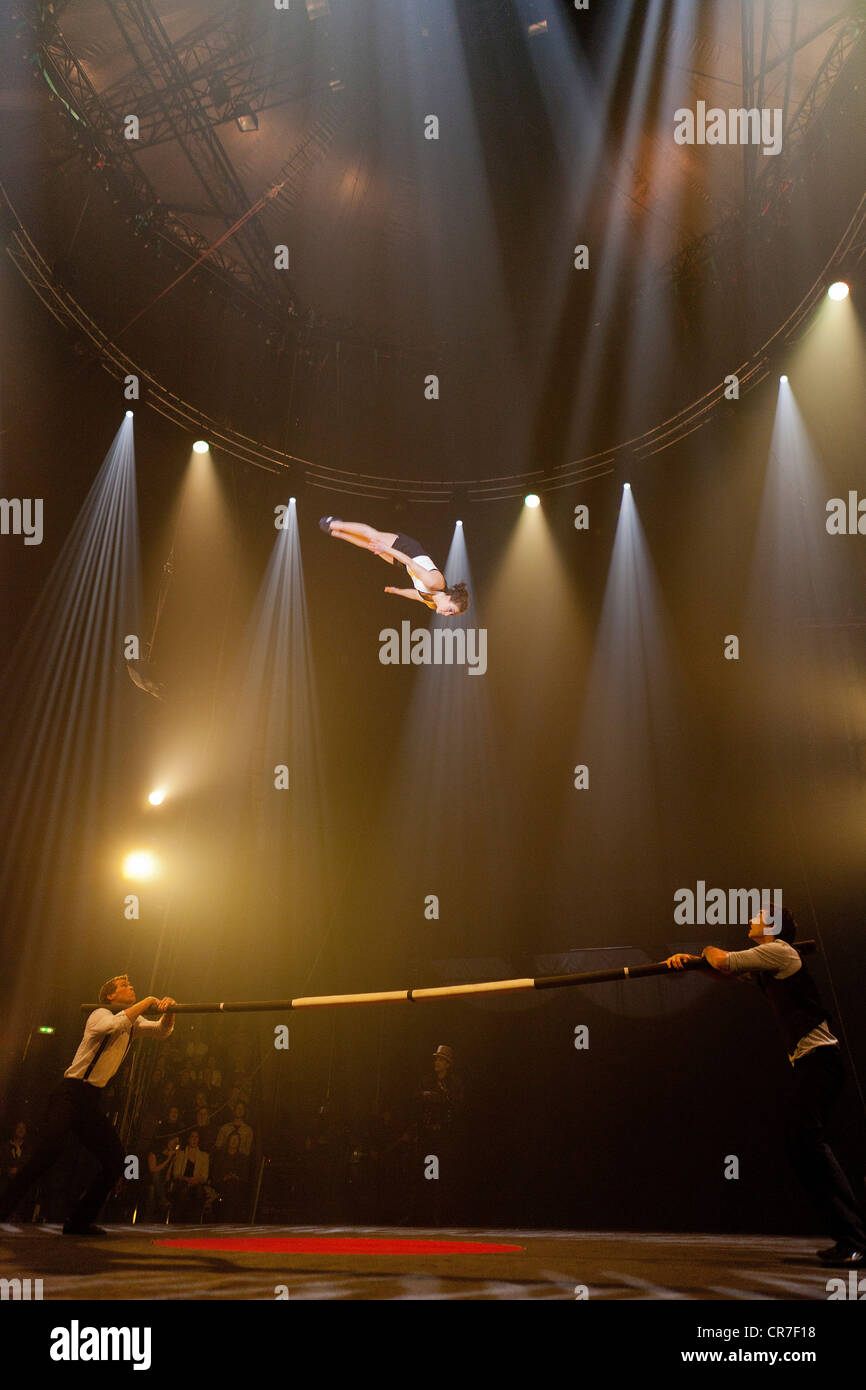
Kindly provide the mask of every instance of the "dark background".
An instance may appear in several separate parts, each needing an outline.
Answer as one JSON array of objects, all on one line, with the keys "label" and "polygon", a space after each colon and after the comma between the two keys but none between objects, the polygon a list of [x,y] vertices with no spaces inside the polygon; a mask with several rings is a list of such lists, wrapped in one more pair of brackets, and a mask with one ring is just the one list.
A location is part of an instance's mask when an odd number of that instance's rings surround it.
[{"label": "dark background", "polygon": [[[266,473],[213,449],[214,491],[190,494],[175,535],[175,564],[152,661],[165,703],[134,688],[118,660],[106,672],[105,726],[88,725],[94,747],[111,740],[113,762],[67,779],[59,751],[71,720],[73,663],[39,598],[127,407],[118,380],[48,315],[6,256],[2,262],[2,495],[45,498],[43,546],[0,537],[4,821],[3,982],[6,1121],[67,1065],[79,1033],[79,1007],[114,970],[129,969],[137,988],[186,999],[275,997],[592,968],[684,949],[742,944],[737,928],[675,928],[672,894],[683,886],[781,887],[804,935],[822,942],[812,967],[857,1068],[864,1058],[862,938],[866,633],[863,537],[827,537],[823,503],[859,485],[866,423],[861,329],[781,350],[766,381],[680,444],[578,488],[545,493],[542,511],[527,520],[517,500],[479,503],[455,488],[450,505],[424,507],[396,486],[374,499],[315,486],[304,470]],[[326,1099],[350,1130],[383,1105],[407,1106],[437,1044],[453,1045],[466,1091],[457,1219],[472,1224],[801,1232],[810,1223],[782,1157],[779,1119],[789,1063],[758,992],[716,980],[677,978],[520,998],[290,1017],[291,1051],[273,1054],[270,1015],[249,1025],[263,1056],[260,1137],[275,1160]],[[219,296],[207,303],[192,277],[171,307],[144,319],[134,350],[180,392],[302,456],[363,472],[458,481],[565,463],[574,453],[658,422],[754,349],[811,286],[856,202],[856,162],[836,139],[798,192],[815,222],[806,232],[794,214],[767,244],[776,268],[758,328],[745,321],[742,282],[706,283],[703,332],[673,309],[673,287],[644,319],[624,300],[607,304],[609,349],[591,411],[577,412],[590,308],[547,290],[564,330],[542,313],[510,319],[524,363],[497,370],[490,351],[429,331],[431,368],[406,331],[376,396],[367,389],[377,323],[329,387],[335,327],[319,323],[288,414],[284,395],[295,339],[269,379]],[[444,565],[456,517],[463,521],[471,573],[473,605],[463,622],[488,629],[488,673],[380,665],[379,630],[426,616],[381,592],[396,577],[376,560],[325,538],[315,523],[324,511],[419,536]],[[249,623],[274,541],[273,508],[296,496],[310,646],[257,693],[274,701],[291,764],[306,768],[290,807],[273,811],[263,788],[275,758],[244,729],[241,696],[252,668]],[[154,413],[144,400],[134,406],[144,632],[150,628],[195,438]],[[87,173],[65,148],[56,108],[29,113],[32,148],[7,150],[5,179],[45,250],[62,243]],[[111,196],[94,183],[92,237],[77,241],[69,270],[91,312],[114,332],[168,277],[113,229]],[[762,511],[780,370],[788,370],[822,473],[813,467],[793,512]],[[647,548],[617,604],[603,613],[625,480],[630,481]],[[124,921],[118,861],[127,848],[147,841],[163,857],[165,874],[142,892],[142,920]],[[527,222],[504,237],[501,295],[538,307],[523,270],[540,252]],[[510,162],[479,94],[494,205],[506,208],[534,160]],[[837,1113],[838,1156],[863,1179],[864,1109],[851,1082]],[[417,400],[417,377],[438,367],[461,384],[434,419]],[[143,803],[162,760],[179,769],[176,792],[156,814]],[[627,329],[664,330],[665,353],[637,353]],[[460,304],[472,255],[447,282],[449,303]],[[25,1069],[17,1065],[32,1027],[48,1021],[58,1034],[32,1040]],[[727,633],[742,635],[740,661],[721,658]],[[591,790],[573,790],[575,764],[591,765]],[[740,1157],[740,1181],[724,1181],[725,1156]],[[577,503],[590,506],[590,530],[573,529]],[[425,920],[424,898],[439,894],[440,919]],[[576,1025],[589,1026],[589,1050],[573,1048]],[[476,38],[466,51],[493,83]],[[497,306],[488,304],[487,338],[497,342]],[[556,343],[542,363],[528,344]],[[863,286],[852,274],[852,317]]]}]

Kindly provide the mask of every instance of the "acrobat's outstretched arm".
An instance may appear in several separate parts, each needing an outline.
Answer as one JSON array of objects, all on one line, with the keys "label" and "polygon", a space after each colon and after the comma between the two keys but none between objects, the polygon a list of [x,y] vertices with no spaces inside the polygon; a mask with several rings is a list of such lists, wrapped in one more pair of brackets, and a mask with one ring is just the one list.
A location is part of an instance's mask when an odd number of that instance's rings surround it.
[{"label": "acrobat's outstretched arm", "polygon": [[420,593],[415,589],[403,589],[391,586],[387,586],[384,592],[423,602]]}]

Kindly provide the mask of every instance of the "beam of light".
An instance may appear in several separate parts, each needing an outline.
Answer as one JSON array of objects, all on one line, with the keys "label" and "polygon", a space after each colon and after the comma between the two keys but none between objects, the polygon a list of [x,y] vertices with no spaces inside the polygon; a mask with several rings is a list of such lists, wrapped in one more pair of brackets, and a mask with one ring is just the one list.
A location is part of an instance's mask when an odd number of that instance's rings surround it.
[{"label": "beam of light", "polygon": [[[130,757],[129,728],[123,717],[133,690],[125,671],[126,637],[141,636],[138,539],[133,422],[124,417],[0,681],[0,700],[8,759],[3,788],[10,808],[0,851],[0,891],[27,944],[27,960],[21,960],[15,986],[23,1009],[30,991],[38,989],[38,973],[61,946],[55,938],[58,921],[71,933],[83,907],[87,870],[100,839],[116,814]],[[85,952],[93,928],[89,917],[78,947]],[[54,515],[51,530],[62,531],[64,517]],[[6,962],[7,978],[13,975],[14,959]]]},{"label": "beam of light", "polygon": [[124,878],[133,882],[148,882],[153,880],[159,872],[159,862],[151,852],[142,850],[136,850],[128,853],[124,858],[122,864],[122,873]]},{"label": "beam of light", "polygon": [[[582,618],[569,584],[565,560],[558,552],[546,509],[521,508],[505,552],[498,564],[487,607],[491,635],[496,647],[505,653],[512,672],[508,682],[509,721],[522,720],[529,747],[533,749],[537,732],[546,726],[539,674],[551,668],[561,668],[575,652],[583,659],[586,636]],[[567,547],[577,566],[586,535],[569,528]]]},{"label": "beam of light", "polygon": [[531,509],[534,509],[539,507],[541,503],[540,497],[536,494],[527,494],[524,499],[525,506]]},{"label": "beam of light", "polygon": [[[484,304],[488,324],[494,324],[499,351],[510,356],[517,350],[514,325],[506,307],[500,249],[468,63],[472,52],[462,38],[460,5],[451,0],[438,5],[434,22],[421,24],[415,5],[399,5],[371,12],[377,65],[371,83],[373,98],[381,111],[381,132],[390,165],[404,169],[419,191],[425,219],[436,219],[438,232],[430,245],[426,265],[413,267],[394,263],[388,288],[392,303],[417,301],[423,293],[430,317],[443,331],[462,332],[454,324],[461,319],[467,333],[478,328],[469,298],[448,290],[453,278],[448,270],[465,239],[489,247],[489,253],[477,258],[473,270],[476,290]],[[346,182],[358,204],[376,187],[375,169],[362,156]],[[438,140],[406,138],[410,130],[424,131],[429,113],[437,113],[444,125]],[[408,79],[408,103],[403,103],[400,87],[392,81],[395,62]],[[443,219],[437,210],[448,206],[451,215]],[[446,145],[445,123],[455,138]],[[444,146],[448,151],[447,159],[434,158]]]},{"label": "beam of light", "polygon": [[787,375],[784,374],[779,377],[780,384],[787,384],[789,379]]},{"label": "beam of light", "polygon": [[827,460],[839,459],[848,471],[860,451],[863,435],[864,403],[866,399],[866,344],[862,322],[854,299],[850,296],[836,301],[824,297],[818,302],[805,331],[796,343],[787,362],[789,372],[795,382],[800,406],[823,457]]},{"label": "beam of light", "polygon": [[[253,805],[243,834],[253,869],[254,893],[263,919],[272,917],[285,938],[293,969],[309,969],[311,955],[328,914],[333,886],[325,859],[323,832],[324,787],[316,687],[312,656],[297,509],[294,498],[280,515],[271,553],[241,652],[242,669],[238,678],[239,696],[233,720],[232,740],[235,774],[242,779],[242,805]],[[275,787],[275,779],[288,785]]]},{"label": "beam of light", "polygon": [[849,287],[847,283],[842,281],[837,281],[830,285],[828,289],[828,295],[831,300],[840,301],[848,297],[849,293]]},{"label": "beam of light", "polygon": [[[842,670],[833,629],[849,608],[844,596],[845,539],[828,535],[826,502],[833,494],[805,424],[791,386],[778,394],[750,575],[743,660],[753,675],[742,695],[751,712],[755,735],[769,746],[784,739],[799,739],[804,729],[818,730],[827,696]],[[777,672],[777,678],[756,680],[760,671]]]},{"label": "beam of light", "polygon": [[[672,254],[671,229],[682,222],[687,194],[672,138],[672,113],[681,103],[684,71],[690,71],[700,9],[689,0],[675,0],[671,14],[664,13],[670,6],[650,6],[645,23],[636,78],[631,90],[624,138],[615,155],[612,179],[617,196],[605,225],[592,319],[600,323],[591,340],[593,355],[585,378],[587,390],[596,392],[604,388],[598,372],[615,338],[621,381],[618,415],[626,431],[639,430],[655,408],[666,363],[676,355],[673,334],[676,310],[673,287],[642,285],[648,267],[664,264]],[[632,297],[622,333],[622,306]],[[594,352],[604,347],[604,357]]]},{"label": "beam of light", "polygon": [[575,529],[574,517],[564,516],[568,526],[563,535],[559,516],[549,506],[534,510],[520,508],[504,554],[498,560],[486,607],[490,650],[499,654],[498,663],[506,676],[492,688],[499,726],[515,732],[502,751],[502,771],[508,790],[508,829],[514,840],[508,870],[514,877],[509,899],[516,904],[508,935],[532,953],[560,944],[559,920],[544,897],[559,871],[557,857],[560,849],[546,816],[524,821],[518,808],[536,804],[540,787],[547,787],[547,799],[557,802],[565,773],[561,739],[551,739],[551,728],[570,728],[591,651],[582,583],[589,560],[590,533]]},{"label": "beam of light", "polygon": [[[147,631],[153,637],[151,672],[166,689],[164,704],[136,692],[140,718],[147,720],[147,743],[141,775],[183,797],[182,811],[172,819],[172,867],[159,896],[160,927],[154,957],[145,963],[152,993],[183,958],[190,924],[206,922],[211,949],[204,952],[198,968],[205,971],[218,956],[226,921],[237,922],[230,892],[242,858],[219,838],[224,830],[228,736],[225,685],[239,624],[238,614],[247,608],[247,587],[236,507],[235,464],[189,448],[182,458],[183,471],[161,535],[154,537],[148,552],[149,593]],[[147,889],[149,918],[155,910],[154,895]]]},{"label": "beam of light", "polygon": [[[645,919],[649,904],[670,901],[670,864],[681,852],[676,846],[688,838],[692,812],[688,794],[687,731],[669,624],[632,491],[623,490],[595,645],[570,766],[562,768],[563,808],[556,869],[557,917],[571,904],[572,944],[629,940],[622,925]],[[588,768],[588,788],[575,787],[574,768]],[[574,914],[576,904],[584,906],[585,924]]]},{"label": "beam of light", "polygon": [[[592,245],[595,257],[588,293],[592,294],[591,320],[593,324],[572,405],[571,420],[590,419],[603,388],[602,373],[614,334],[619,342],[619,371],[621,382],[621,417],[628,428],[634,423],[631,413],[639,391],[647,388],[647,364],[667,359],[668,320],[660,319],[653,297],[644,295],[628,315],[628,333],[621,340],[621,307],[636,288],[628,249],[638,237],[640,249],[639,263],[645,265],[656,228],[667,244],[670,222],[676,215],[671,205],[678,191],[666,191],[664,202],[655,188],[651,201],[637,184],[636,173],[647,127],[654,80],[665,52],[664,0],[651,0],[643,23],[636,72],[629,90],[625,126],[615,148],[606,151],[606,162],[610,169],[604,217],[589,210],[584,220],[595,230],[575,239]],[[685,10],[678,28],[673,29],[677,54],[686,50],[693,26],[682,0],[678,7]],[[671,162],[672,137],[666,132],[659,137],[658,169]],[[677,59],[672,55],[666,76],[669,83]]]},{"label": "beam of light", "polygon": [[[835,495],[848,500],[848,490],[831,481],[799,406],[799,385],[805,384],[815,400],[816,383],[808,365],[820,355],[820,338],[808,333],[798,348],[797,395],[790,386],[778,394],[751,568],[741,664],[744,737],[751,740],[762,815],[778,826],[777,838],[796,855],[804,879],[861,872],[866,795],[861,771],[855,766],[855,750],[866,737],[866,707],[854,678],[862,659],[862,588],[856,550],[861,537],[829,534],[827,504]],[[863,379],[857,400],[846,402],[843,392],[817,406],[834,417],[837,429],[828,418],[825,439],[835,467],[853,483],[860,472],[860,446],[853,431],[845,461],[840,418],[863,416]],[[825,301],[819,313],[836,309]]]},{"label": "beam of light", "polygon": [[786,645],[792,632],[807,624],[829,619],[833,612],[836,595],[832,542],[826,531],[826,500],[830,495],[820,462],[809,437],[790,383],[778,393],[750,582],[749,610],[763,643]]},{"label": "beam of light", "polygon": [[209,445],[207,441],[199,440],[194,442],[192,447],[194,452],[198,454],[204,454],[209,452]]},{"label": "beam of light", "polygon": [[[491,916],[492,882],[508,872],[507,839],[502,832],[508,804],[500,754],[490,720],[488,674],[470,674],[469,665],[443,662],[404,668],[382,665],[377,682],[410,682],[411,695],[401,728],[399,747],[383,769],[387,795],[375,833],[370,837],[371,855],[366,869],[372,889],[383,901],[382,931],[368,946],[393,962],[400,959],[412,969],[427,961],[457,955],[480,954],[475,945],[501,930]],[[484,605],[474,581],[468,553],[467,526],[455,526],[444,570],[448,584],[465,581],[471,597],[469,610],[454,617],[441,617],[413,603],[389,617],[389,628],[399,633],[404,622],[413,634],[425,630],[450,642],[458,653],[483,640],[485,663],[497,660],[488,648]],[[442,906],[439,920],[424,920],[424,894],[438,895]],[[407,933],[405,922],[417,924]],[[459,884],[459,905],[453,890]]]},{"label": "beam of light", "polygon": [[210,452],[197,453],[193,450],[185,454],[179,488],[161,535],[150,544],[147,558],[148,634],[153,639],[147,671],[165,691],[165,707],[157,706],[159,725],[150,766],[177,791],[197,791],[219,776],[219,760],[213,755],[220,715],[218,691],[229,648],[227,640],[235,614],[235,601],[242,606],[245,594],[245,573],[232,502],[234,495],[233,464],[220,461]]}]

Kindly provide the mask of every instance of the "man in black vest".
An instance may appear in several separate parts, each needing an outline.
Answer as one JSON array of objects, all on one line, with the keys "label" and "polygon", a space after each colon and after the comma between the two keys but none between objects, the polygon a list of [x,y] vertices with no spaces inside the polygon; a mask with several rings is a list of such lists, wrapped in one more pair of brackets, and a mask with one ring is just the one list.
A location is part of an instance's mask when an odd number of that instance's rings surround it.
[{"label": "man in black vest", "polygon": [[[793,1071],[793,1088],[788,1107],[786,1151],[795,1171],[836,1243],[817,1255],[827,1265],[858,1269],[866,1266],[866,1219],[852,1188],[827,1141],[825,1128],[829,1111],[842,1088],[846,1074],[839,1043],[828,1027],[828,1015],[807,966],[791,944],[796,935],[796,924],[790,911],[784,907],[777,922],[772,909],[763,910],[750,921],[749,938],[756,944],[750,949],[730,953],[708,945],[701,954],[719,974],[755,981],[770,1005],[782,1032]],[[675,969],[696,956],[673,955],[666,964]]]},{"label": "man in black vest", "polygon": [[[106,982],[99,991],[99,1007],[88,1016],[82,1041],[61,1083],[51,1096],[41,1140],[32,1158],[20,1168],[0,1197],[0,1222],[8,1221],[24,1194],[60,1156],[67,1134],[73,1134],[98,1160],[101,1168],[63,1226],[64,1235],[100,1235],[105,1233],[92,1223],[109,1192],[123,1172],[124,1154],[120,1139],[100,1105],[101,1092],[119,1068],[134,1037],[140,1033],[164,1039],[172,1033],[174,1017],[170,1010],[175,1000],[150,996],[136,1003],[135,992],[126,975],[119,975]],[[164,1015],[159,1023],[146,1020],[141,1015],[154,1008]]]}]

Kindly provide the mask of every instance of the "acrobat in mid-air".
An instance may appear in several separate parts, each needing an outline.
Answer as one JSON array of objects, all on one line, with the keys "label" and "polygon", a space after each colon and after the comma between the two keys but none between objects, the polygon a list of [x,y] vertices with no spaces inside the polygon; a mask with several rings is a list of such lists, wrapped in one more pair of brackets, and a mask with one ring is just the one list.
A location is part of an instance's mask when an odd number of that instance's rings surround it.
[{"label": "acrobat in mid-air", "polygon": [[443,575],[419,542],[406,534],[380,531],[363,523],[345,521],[329,516],[320,519],[319,526],[331,536],[341,539],[379,555],[390,564],[397,563],[404,565],[412,581],[413,588],[404,589],[386,585],[386,592],[419,601],[443,616],[454,616],[465,611],[469,605],[469,595],[465,583],[448,586]]}]

